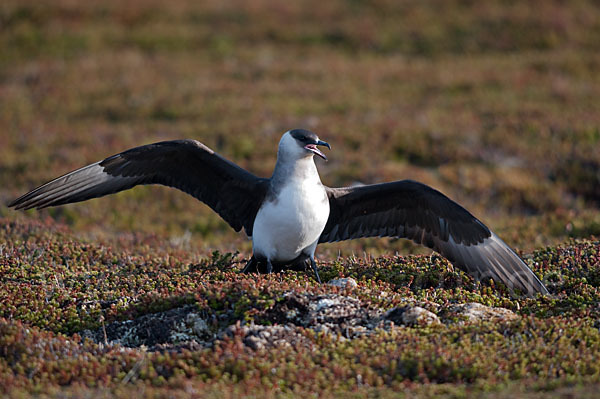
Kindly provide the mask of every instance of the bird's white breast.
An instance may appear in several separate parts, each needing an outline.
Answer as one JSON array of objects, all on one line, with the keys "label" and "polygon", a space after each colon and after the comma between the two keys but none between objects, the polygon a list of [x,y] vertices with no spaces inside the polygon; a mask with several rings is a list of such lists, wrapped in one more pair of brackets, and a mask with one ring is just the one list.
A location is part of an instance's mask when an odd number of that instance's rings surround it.
[{"label": "bird's white breast", "polygon": [[257,214],[253,228],[253,246],[255,254],[265,256],[272,261],[290,261],[298,257],[302,252],[312,256],[329,216],[329,202],[324,188],[318,179],[299,179],[286,182],[272,201],[266,201]]}]

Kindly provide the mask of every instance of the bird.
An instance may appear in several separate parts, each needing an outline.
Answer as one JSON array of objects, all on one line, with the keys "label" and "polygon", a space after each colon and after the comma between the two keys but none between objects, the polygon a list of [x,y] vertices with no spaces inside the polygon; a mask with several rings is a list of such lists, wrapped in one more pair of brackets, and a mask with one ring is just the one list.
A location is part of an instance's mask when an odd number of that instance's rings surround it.
[{"label": "bird", "polygon": [[317,281],[321,282],[314,257],[317,244],[367,237],[391,237],[406,238],[430,248],[479,281],[493,280],[504,284],[513,295],[517,290],[528,296],[548,293],[547,288],[515,252],[484,224],[463,207],[432,187],[413,180],[402,180],[384,183],[335,188],[323,185],[315,161],[316,156],[328,161],[321,148],[331,149],[330,144],[320,139],[314,132],[304,129],[293,129],[284,133],[279,141],[276,165],[270,178],[259,177],[221,156],[202,143],[192,139],[164,141],[132,148],[66,174],[42,185],[12,201],[8,206],[17,209],[43,208],[78,202],[126,190],[138,185],[157,184],[173,187],[188,193],[206,204],[222,217],[237,233],[243,229],[252,242],[252,254],[242,271],[249,272],[281,270],[282,266],[311,267]]}]

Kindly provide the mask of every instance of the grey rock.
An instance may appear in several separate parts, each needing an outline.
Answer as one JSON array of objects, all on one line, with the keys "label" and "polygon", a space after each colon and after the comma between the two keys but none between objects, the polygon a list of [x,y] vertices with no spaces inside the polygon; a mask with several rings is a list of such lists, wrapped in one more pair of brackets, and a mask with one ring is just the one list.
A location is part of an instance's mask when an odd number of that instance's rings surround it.
[{"label": "grey rock", "polygon": [[336,286],[342,288],[354,288],[358,286],[357,281],[352,278],[337,278],[339,279],[334,279],[330,280],[327,284],[334,286]]},{"label": "grey rock", "polygon": [[483,320],[511,320],[520,317],[508,309],[490,307],[477,303],[458,304],[437,309],[433,304],[425,305],[430,309],[434,309],[436,314],[415,303],[394,308],[386,312],[379,308],[370,307],[354,297],[336,294],[314,294],[289,292],[276,299],[274,305],[260,314],[256,320],[261,324],[245,324],[236,317],[232,310],[218,315],[200,311],[195,305],[189,305],[167,311],[144,315],[133,320],[114,322],[94,331],[85,330],[81,335],[101,344],[110,343],[130,347],[147,347],[149,351],[186,349],[197,350],[208,347],[223,339],[240,339],[243,344],[254,350],[265,350],[276,347],[293,347],[302,346],[312,348],[313,340],[306,330],[329,335],[339,340],[351,339],[372,334],[379,329],[401,328],[405,326],[422,327],[441,324],[440,317],[446,324],[457,322],[477,322]]},{"label": "grey rock", "polygon": [[317,332],[321,332],[350,338],[355,336],[355,332],[360,335],[364,331],[360,327],[372,329],[382,313],[381,309],[374,309],[366,307],[357,299],[352,297],[334,294],[317,295],[309,294],[299,294],[291,292],[284,295],[279,299],[274,307],[267,312],[266,317],[272,324],[285,324],[290,323],[296,326],[310,328]]},{"label": "grey rock", "polygon": [[452,305],[443,312],[445,321],[449,323],[454,322],[479,322],[488,320],[497,321],[507,321],[517,319],[519,316],[510,310],[505,308],[499,308],[487,306],[479,303],[472,302],[471,303]]},{"label": "grey rock", "polygon": [[423,326],[435,324],[441,324],[439,317],[434,313],[419,306],[406,306],[390,309],[384,316],[384,320],[393,321],[396,325],[414,326]]},{"label": "grey rock", "polygon": [[114,322],[94,331],[86,330],[81,333],[82,337],[89,338],[98,343],[105,343],[118,344],[128,347],[136,347],[145,346],[152,350],[161,345],[168,344],[176,344],[193,341],[204,347],[215,338],[210,330],[206,321],[200,315],[197,307],[192,305],[172,309],[167,311],[144,315],[132,320]]},{"label": "grey rock", "polygon": [[242,341],[245,345],[254,350],[258,350],[269,349],[277,347],[288,347],[303,346],[312,347],[312,343],[307,337],[302,334],[301,328],[290,324],[282,325],[266,326],[253,324],[242,326],[238,323],[227,328],[221,338],[226,335],[229,336],[240,335],[243,337]]}]

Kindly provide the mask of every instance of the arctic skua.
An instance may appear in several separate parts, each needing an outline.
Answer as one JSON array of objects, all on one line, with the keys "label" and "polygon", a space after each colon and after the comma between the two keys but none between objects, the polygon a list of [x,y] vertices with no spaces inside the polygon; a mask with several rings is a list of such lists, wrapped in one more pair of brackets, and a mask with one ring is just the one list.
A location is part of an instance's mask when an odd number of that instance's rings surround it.
[{"label": "arctic skua", "polygon": [[366,237],[396,237],[407,238],[433,249],[458,267],[480,280],[492,279],[505,284],[512,293],[518,290],[528,295],[548,293],[547,289],[515,252],[477,218],[440,192],[424,184],[409,180],[342,188],[330,188],[322,184],[313,156],[328,159],[319,147],[332,148],[314,133],[303,129],[295,129],[284,133],[279,143],[276,166],[270,179],[258,177],[217,154],[205,145],[195,140],[166,141],[133,148],[59,177],[14,200],[8,205],[17,209],[43,208],[77,202],[114,193],[144,184],[160,184],[180,189],[205,203],[221,216],[235,231],[244,230],[252,240],[253,253],[244,270],[273,272],[273,266],[310,264],[316,278],[320,282],[314,255],[317,244]]}]

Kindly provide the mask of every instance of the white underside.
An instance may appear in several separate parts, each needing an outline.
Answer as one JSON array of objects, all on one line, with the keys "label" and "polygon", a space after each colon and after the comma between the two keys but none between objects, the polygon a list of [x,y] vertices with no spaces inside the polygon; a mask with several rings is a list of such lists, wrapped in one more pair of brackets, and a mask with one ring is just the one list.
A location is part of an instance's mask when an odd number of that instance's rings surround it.
[{"label": "white underside", "polygon": [[282,188],[275,201],[265,203],[258,212],[253,227],[253,249],[256,255],[263,256],[270,260],[283,262],[293,260],[303,253],[312,257],[316,248],[320,236],[329,217],[329,204],[326,193],[319,180],[308,179],[303,181],[291,181]]}]

